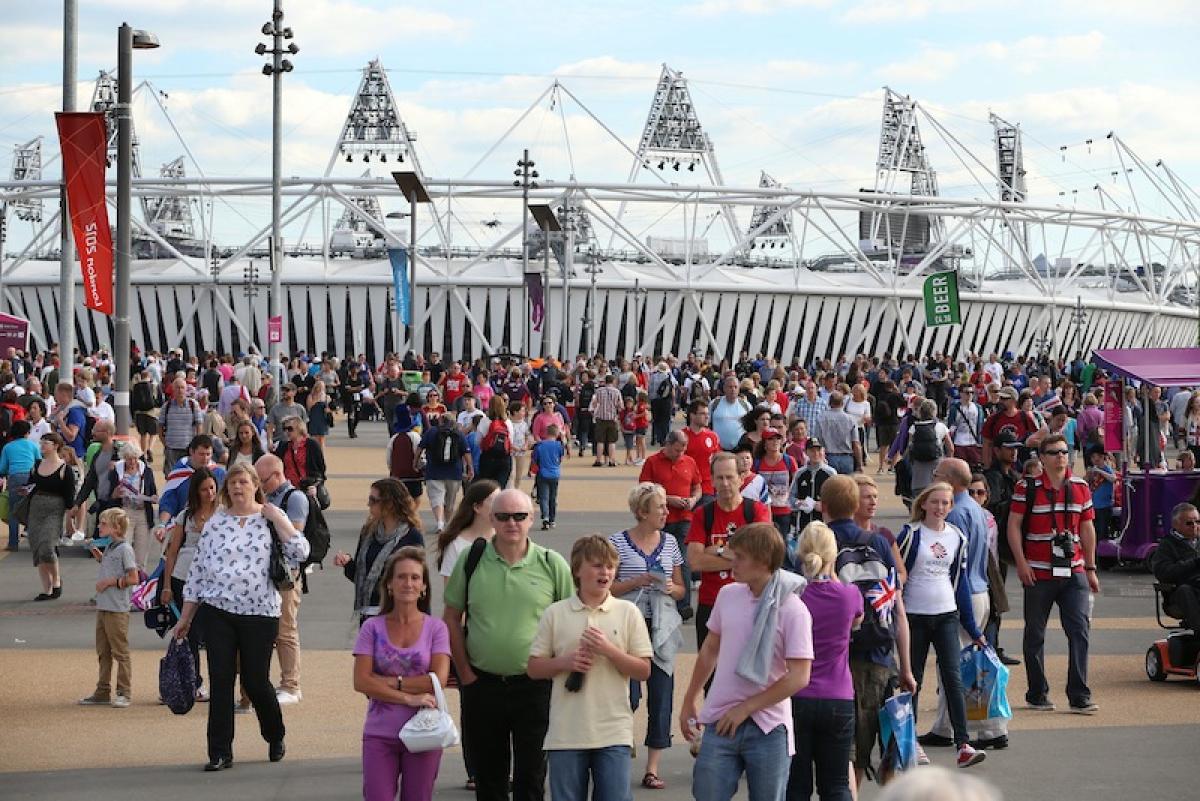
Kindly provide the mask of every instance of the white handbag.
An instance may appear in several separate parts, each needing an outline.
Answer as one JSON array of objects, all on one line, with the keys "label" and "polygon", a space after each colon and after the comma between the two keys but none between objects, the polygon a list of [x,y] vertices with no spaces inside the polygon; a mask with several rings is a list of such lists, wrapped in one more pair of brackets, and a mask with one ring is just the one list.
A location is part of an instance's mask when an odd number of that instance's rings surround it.
[{"label": "white handbag", "polygon": [[456,746],[460,741],[459,731],[447,709],[446,701],[441,685],[435,673],[429,673],[433,686],[433,691],[438,707],[434,709],[422,708],[402,728],[398,736],[406,748],[413,754]]}]

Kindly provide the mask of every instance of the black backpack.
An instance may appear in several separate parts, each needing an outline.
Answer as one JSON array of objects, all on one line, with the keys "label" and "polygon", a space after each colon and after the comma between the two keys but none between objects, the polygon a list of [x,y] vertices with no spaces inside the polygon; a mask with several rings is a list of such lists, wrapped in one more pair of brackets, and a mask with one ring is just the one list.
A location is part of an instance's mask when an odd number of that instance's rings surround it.
[{"label": "black backpack", "polygon": [[914,422],[909,454],[912,460],[926,462],[936,461],[942,454],[936,430],[936,420]]},{"label": "black backpack", "polygon": [[894,605],[900,591],[894,570],[887,565],[875,548],[863,541],[840,549],[835,562],[835,572],[842,583],[855,586],[863,597],[863,619],[860,626],[851,636],[851,649],[860,652],[881,648],[889,649],[895,644]]},{"label": "black backpack", "polygon": [[10,438],[10,433],[13,421],[13,415],[11,410],[0,405],[0,443],[7,443]]},{"label": "black backpack", "polygon": [[[715,521],[716,507],[716,498],[702,505],[704,525],[704,529],[706,536],[711,536],[713,526]],[[755,501],[747,498],[742,498],[742,509],[744,522],[748,525],[754,522],[754,507]]]},{"label": "black backpack", "polygon": [[457,462],[462,456],[460,438],[453,430],[441,427],[435,435],[429,458],[430,463],[436,466],[450,466]]},{"label": "black backpack", "polygon": [[668,399],[672,397],[673,393],[673,383],[669,375],[665,375],[663,379],[658,386],[656,392],[656,399]]},{"label": "black backpack", "polygon": [[[310,552],[301,565],[301,580],[303,593],[308,593],[307,573],[306,568],[311,565],[320,565],[330,550],[331,544],[331,533],[319,503],[309,497],[309,511],[304,525],[303,533],[310,546]],[[282,508],[285,513],[292,494],[300,490],[293,488],[286,493],[282,502]]]}]

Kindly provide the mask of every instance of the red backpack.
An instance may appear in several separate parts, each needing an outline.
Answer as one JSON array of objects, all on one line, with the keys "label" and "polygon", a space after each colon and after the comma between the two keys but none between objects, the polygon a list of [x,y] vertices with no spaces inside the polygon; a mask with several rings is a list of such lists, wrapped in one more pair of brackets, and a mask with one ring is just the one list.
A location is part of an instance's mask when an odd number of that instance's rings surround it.
[{"label": "red backpack", "polygon": [[481,452],[496,456],[508,456],[511,452],[511,446],[509,430],[505,420],[498,419],[492,421],[481,443]]}]

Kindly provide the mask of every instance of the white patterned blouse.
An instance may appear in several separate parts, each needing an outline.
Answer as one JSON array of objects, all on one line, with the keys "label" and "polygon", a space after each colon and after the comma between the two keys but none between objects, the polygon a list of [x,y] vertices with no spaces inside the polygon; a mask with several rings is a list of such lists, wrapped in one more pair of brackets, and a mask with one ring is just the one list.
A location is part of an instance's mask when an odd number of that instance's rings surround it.
[{"label": "white patterned blouse", "polygon": [[[271,534],[266,518],[260,513],[247,516],[236,515],[221,507],[207,523],[197,545],[184,590],[184,601],[204,603],[233,614],[278,617],[281,613],[281,597],[269,577],[269,563]],[[300,532],[282,545],[285,558],[294,562],[302,562],[309,552],[310,545]]]}]

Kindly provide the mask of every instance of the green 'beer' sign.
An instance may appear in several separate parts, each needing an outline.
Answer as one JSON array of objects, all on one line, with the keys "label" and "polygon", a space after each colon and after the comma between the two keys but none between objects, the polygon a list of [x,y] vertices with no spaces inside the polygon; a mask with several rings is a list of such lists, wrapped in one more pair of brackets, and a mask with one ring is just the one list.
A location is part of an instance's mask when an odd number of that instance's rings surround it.
[{"label": "green 'beer' sign", "polygon": [[930,327],[961,324],[957,273],[953,271],[930,274],[924,284],[924,297],[926,325]]}]

